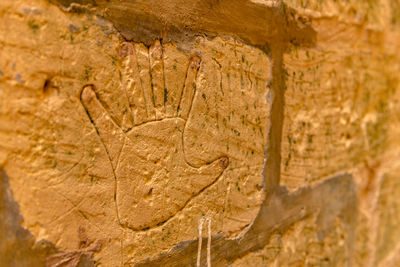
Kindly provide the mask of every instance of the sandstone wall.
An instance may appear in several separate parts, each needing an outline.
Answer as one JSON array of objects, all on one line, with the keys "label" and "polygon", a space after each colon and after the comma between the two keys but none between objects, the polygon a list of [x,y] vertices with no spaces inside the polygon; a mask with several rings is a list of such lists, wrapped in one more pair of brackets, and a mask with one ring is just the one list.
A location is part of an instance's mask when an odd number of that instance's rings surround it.
[{"label": "sandstone wall", "polygon": [[0,266],[197,266],[206,266],[208,261],[214,266],[346,266],[395,266],[400,264],[400,173],[400,4],[398,0],[360,1],[255,0],[189,1],[177,0],[165,1],[1,0],[0,5],[0,164],[1,170],[0,197]]}]

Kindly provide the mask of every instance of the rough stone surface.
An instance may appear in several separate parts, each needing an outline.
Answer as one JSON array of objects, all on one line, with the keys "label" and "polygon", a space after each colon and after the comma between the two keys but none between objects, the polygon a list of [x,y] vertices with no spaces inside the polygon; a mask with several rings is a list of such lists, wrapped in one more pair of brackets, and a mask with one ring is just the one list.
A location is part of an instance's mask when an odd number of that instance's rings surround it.
[{"label": "rough stone surface", "polygon": [[[209,259],[213,266],[347,266],[395,266],[400,264],[400,204],[399,199],[400,139],[400,3],[396,0],[362,1],[263,0],[241,1],[171,1],[1,0],[0,6],[0,266],[196,266],[197,259],[204,267]],[[208,231],[205,225],[199,239],[199,222],[204,218],[210,222],[210,257],[207,256]],[[197,258],[200,239],[201,257]]]}]

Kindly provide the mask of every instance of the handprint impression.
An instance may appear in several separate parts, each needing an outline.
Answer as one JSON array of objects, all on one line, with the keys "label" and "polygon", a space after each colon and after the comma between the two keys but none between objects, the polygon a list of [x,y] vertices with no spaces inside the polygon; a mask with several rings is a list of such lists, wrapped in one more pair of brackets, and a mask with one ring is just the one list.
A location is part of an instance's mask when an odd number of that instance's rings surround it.
[{"label": "handprint impression", "polygon": [[121,49],[121,56],[125,57],[125,77],[123,83],[131,109],[132,119],[134,123],[133,128],[126,130],[115,122],[97,96],[96,89],[93,85],[85,86],[81,94],[81,101],[92,123],[96,129],[105,147],[112,165],[116,181],[115,194],[118,217],[121,225],[136,230],[142,230],[164,222],[176,214],[179,210],[183,209],[190,199],[199,194],[214,182],[221,175],[228,165],[228,158],[222,155],[218,158],[201,166],[196,166],[186,160],[183,142],[183,136],[190,111],[196,88],[196,78],[200,63],[200,59],[197,55],[192,57],[187,66],[186,76],[182,82],[182,87],[170,92],[165,89],[164,68],[172,68],[176,66],[164,66],[166,62],[161,44],[157,42],[148,49],[144,45],[125,43]]}]

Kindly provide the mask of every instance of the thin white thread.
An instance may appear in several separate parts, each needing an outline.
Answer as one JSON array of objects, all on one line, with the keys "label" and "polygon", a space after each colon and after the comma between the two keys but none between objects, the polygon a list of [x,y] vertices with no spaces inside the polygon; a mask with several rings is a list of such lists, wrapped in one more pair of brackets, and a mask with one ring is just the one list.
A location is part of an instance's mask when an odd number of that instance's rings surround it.
[{"label": "thin white thread", "polygon": [[200,267],[201,261],[202,237],[202,229],[204,221],[205,220],[207,221],[208,225],[208,231],[207,250],[207,267],[211,267],[211,217],[209,216],[205,216],[207,217],[202,217],[199,221],[198,231],[199,235],[198,247],[197,262],[196,266],[199,267]]},{"label": "thin white thread", "polygon": [[197,263],[197,267],[200,267],[201,254],[202,240],[202,228],[204,220],[204,218],[202,218],[199,220],[198,233],[198,240],[199,238],[198,246]]},{"label": "thin white thread", "polygon": [[207,219],[208,223],[208,234],[207,251],[207,267],[211,267],[211,219],[210,215]]}]

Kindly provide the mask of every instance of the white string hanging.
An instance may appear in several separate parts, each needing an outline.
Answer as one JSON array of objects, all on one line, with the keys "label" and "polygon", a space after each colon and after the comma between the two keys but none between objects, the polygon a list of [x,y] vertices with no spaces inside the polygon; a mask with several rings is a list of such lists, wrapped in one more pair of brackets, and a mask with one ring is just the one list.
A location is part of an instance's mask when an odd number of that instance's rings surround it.
[{"label": "white string hanging", "polygon": [[207,267],[211,267],[211,217],[209,216],[205,216],[207,217],[203,217],[199,220],[198,233],[198,246],[197,263],[196,267],[201,267],[201,257],[202,239],[202,230],[204,222],[204,221],[208,222],[208,231],[207,250]]}]

